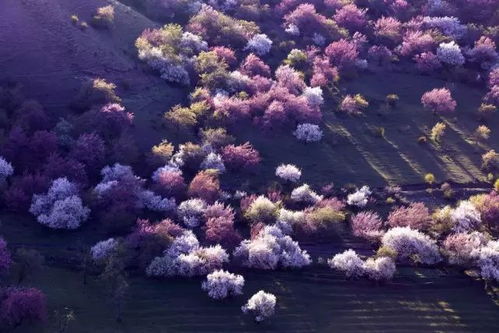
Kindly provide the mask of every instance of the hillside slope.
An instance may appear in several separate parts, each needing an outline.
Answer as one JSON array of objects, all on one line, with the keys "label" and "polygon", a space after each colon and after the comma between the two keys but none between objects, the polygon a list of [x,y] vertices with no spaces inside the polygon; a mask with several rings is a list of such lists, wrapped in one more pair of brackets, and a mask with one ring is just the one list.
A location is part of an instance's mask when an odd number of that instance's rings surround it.
[{"label": "hillside slope", "polygon": [[[132,9],[116,1],[92,0],[66,0],[62,1],[46,0],[5,0],[0,2],[0,66],[0,80],[10,79],[22,83],[25,95],[38,100],[47,108],[63,110],[79,90],[82,82],[88,78],[102,77],[117,84],[119,93],[125,97],[124,104],[131,107],[131,111],[137,114],[137,127],[148,126],[140,113],[145,104],[148,112],[165,112],[170,105],[178,102],[182,94],[177,91],[137,62],[134,41],[143,30],[156,24]],[[73,24],[70,17],[76,14],[81,21],[90,21],[97,8],[111,3],[115,8],[115,21],[111,30],[98,30],[91,27],[83,29]],[[171,93],[164,93],[172,89]]]}]

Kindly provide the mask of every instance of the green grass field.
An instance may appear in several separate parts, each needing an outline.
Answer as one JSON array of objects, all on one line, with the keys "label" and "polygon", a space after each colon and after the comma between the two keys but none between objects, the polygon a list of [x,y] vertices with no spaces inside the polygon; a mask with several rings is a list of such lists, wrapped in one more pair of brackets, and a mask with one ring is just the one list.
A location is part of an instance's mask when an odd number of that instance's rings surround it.
[{"label": "green grass field", "polygon": [[[51,311],[67,306],[74,310],[77,319],[70,326],[69,332],[197,332],[266,332],[270,331],[287,332],[419,332],[423,331],[456,332],[462,331],[485,332],[495,332],[499,331],[498,308],[483,290],[483,284],[456,272],[445,273],[435,269],[400,269],[392,283],[384,286],[377,286],[365,281],[348,281],[338,274],[326,269],[318,268],[297,272],[245,272],[246,285],[244,289],[245,295],[221,302],[211,300],[200,288],[200,279],[182,280],[154,281],[136,278],[130,280],[131,286],[122,323],[116,323],[113,318],[112,305],[107,303],[95,281],[83,287],[81,274],[56,268],[47,268],[32,284],[48,292]],[[274,293],[278,300],[277,314],[268,322],[257,324],[241,313],[240,307],[250,295],[261,289]],[[21,328],[16,332],[54,332],[53,319],[47,327]]]}]

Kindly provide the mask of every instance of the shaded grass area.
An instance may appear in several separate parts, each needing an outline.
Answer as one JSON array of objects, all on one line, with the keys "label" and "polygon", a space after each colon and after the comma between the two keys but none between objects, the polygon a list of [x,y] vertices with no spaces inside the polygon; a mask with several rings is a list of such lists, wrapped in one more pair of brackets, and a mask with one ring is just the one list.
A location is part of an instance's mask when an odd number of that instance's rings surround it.
[{"label": "shaded grass area", "polygon": [[[48,300],[52,311],[67,306],[74,310],[77,320],[70,325],[70,332],[197,332],[268,332],[272,331],[289,332],[356,332],[361,331],[380,332],[461,331],[498,332],[499,323],[496,319],[499,312],[498,308],[483,291],[483,284],[452,272],[447,274],[435,269],[399,269],[394,281],[388,285],[378,286],[366,281],[347,281],[341,276],[325,268],[315,268],[297,272],[245,272],[246,285],[244,289],[245,295],[219,302],[210,299],[200,288],[201,279],[157,281],[134,278],[130,280],[131,287],[124,313],[124,320],[121,324],[114,321],[112,307],[105,299],[97,282],[93,280],[83,287],[81,274],[56,268],[47,268],[40,276],[30,283],[48,292]],[[278,298],[277,314],[268,322],[257,324],[241,313],[240,308],[249,296],[261,289],[274,293]],[[21,328],[16,332],[53,332],[53,320],[49,320],[47,327]]]},{"label": "shaded grass area", "polygon": [[[499,134],[495,129],[499,128],[499,122],[496,115],[486,121],[480,121],[477,110],[484,91],[456,83],[449,84],[441,80],[429,77],[389,72],[374,74],[364,74],[354,81],[345,83],[343,94],[354,94],[359,93],[366,97],[370,105],[364,116],[351,117],[335,113],[335,104],[327,103],[323,108],[324,122],[321,126],[324,132],[324,139],[318,143],[305,144],[297,141],[290,133],[264,133],[256,128],[247,128],[234,131],[241,142],[250,141],[261,152],[264,159],[261,168],[250,181],[253,187],[263,186],[276,179],[274,175],[275,167],[281,163],[294,163],[303,169],[303,181],[317,186],[332,182],[341,185],[350,183],[377,186],[388,184],[411,184],[422,183],[424,174],[433,172],[438,182],[451,181],[459,183],[473,183],[485,180],[488,171],[481,169],[481,155],[489,149],[499,149]],[[421,106],[420,99],[423,93],[434,88],[448,86],[458,104],[455,114],[442,116],[435,115]],[[425,144],[418,143],[417,139],[421,136],[426,135],[437,122],[447,123],[447,128],[440,145],[429,141]],[[481,124],[486,124],[492,131],[491,137],[485,142],[477,142],[473,137],[473,131]],[[393,108],[388,108],[384,102],[386,95],[393,93],[399,95],[401,101]],[[384,128],[384,135],[380,136],[375,132],[380,128]],[[240,180],[235,178],[235,185]]]}]

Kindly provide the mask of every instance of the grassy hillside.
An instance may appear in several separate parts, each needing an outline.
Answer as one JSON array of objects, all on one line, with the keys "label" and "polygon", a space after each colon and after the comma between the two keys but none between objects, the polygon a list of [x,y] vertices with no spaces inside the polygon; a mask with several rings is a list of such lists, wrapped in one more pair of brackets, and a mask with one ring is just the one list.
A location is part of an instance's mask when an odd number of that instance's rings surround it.
[{"label": "grassy hillside", "polygon": [[[489,149],[499,150],[499,133],[493,131],[487,142],[477,142],[473,137],[473,132],[481,123],[477,111],[483,91],[458,83],[453,83],[450,87],[459,105],[454,115],[446,116],[437,116],[422,107],[420,100],[423,93],[431,89],[449,85],[448,82],[424,76],[388,72],[375,74],[364,74],[354,81],[345,83],[344,93],[353,94],[360,93],[371,103],[365,115],[355,117],[345,116],[334,112],[335,106],[326,103],[323,109],[324,117],[323,131],[326,137],[319,143],[305,144],[296,140],[291,134],[262,133],[253,128],[235,132],[241,141],[249,140],[261,151],[264,159],[262,170],[258,171],[258,176],[252,178],[251,183],[262,185],[275,178],[273,174],[276,166],[281,163],[293,163],[304,169],[303,180],[312,184],[319,185],[331,182],[341,185],[349,183],[382,186],[386,184],[413,184],[423,182],[424,173],[433,173],[439,182],[450,180],[459,183],[471,183],[484,181],[488,173],[481,168],[481,155]],[[425,144],[420,144],[417,140],[420,136],[427,135],[436,122],[445,122],[447,128],[441,143],[437,145],[430,140]],[[386,95],[394,93],[400,96],[400,101],[395,108],[388,108],[384,102]],[[498,118],[491,118],[486,125],[491,129],[498,128]],[[376,135],[376,128],[384,128],[384,137]]]}]

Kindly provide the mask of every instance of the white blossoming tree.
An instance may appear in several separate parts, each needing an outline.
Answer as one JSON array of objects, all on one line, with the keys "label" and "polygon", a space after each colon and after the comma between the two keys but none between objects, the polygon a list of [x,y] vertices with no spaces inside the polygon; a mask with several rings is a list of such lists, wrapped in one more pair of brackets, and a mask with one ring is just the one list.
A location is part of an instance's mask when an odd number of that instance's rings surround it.
[{"label": "white blossoming tree", "polygon": [[218,171],[220,173],[224,173],[226,170],[223,160],[220,154],[215,153],[211,151],[205,158],[201,164],[201,168],[204,169],[214,169]]},{"label": "white blossoming tree", "polygon": [[182,276],[190,277],[200,275],[204,275],[222,268],[223,264],[229,261],[229,257],[226,251],[219,245],[207,247],[201,247],[196,237],[192,231],[185,231],[183,234],[175,238],[169,248],[164,252],[162,256],[155,257],[146,269],[147,276],[163,277]]},{"label": "white blossoming tree", "polygon": [[466,232],[475,230],[479,228],[482,222],[480,213],[471,202],[467,201],[461,201],[457,207],[457,208],[452,211],[451,216],[451,220],[453,223],[452,231],[456,232]]},{"label": "white blossoming tree", "polygon": [[465,63],[465,59],[458,44],[453,41],[446,43],[441,43],[437,51],[437,56],[439,60],[443,63],[453,66],[460,66]]},{"label": "white blossoming tree", "polygon": [[0,156],[0,184],[6,182],[4,181],[14,173],[14,169],[11,163],[7,162],[4,158]]},{"label": "white blossoming tree", "polygon": [[320,129],[318,125],[307,123],[302,123],[304,124],[299,124],[296,129],[293,133],[296,138],[301,141],[310,142],[317,142],[321,140],[323,135],[323,133],[321,129]]},{"label": "white blossoming tree", "polygon": [[358,278],[364,276],[371,280],[378,281],[384,281],[391,280],[396,270],[396,266],[393,259],[385,256],[374,258],[369,258],[365,261],[362,260],[354,250],[350,249],[348,250],[336,255],[327,261],[328,265],[332,268],[341,271],[349,278]]},{"label": "white blossoming tree", "polygon": [[244,50],[248,50],[255,53],[260,56],[267,54],[270,50],[272,46],[273,42],[268,37],[266,34],[256,34],[249,40]]},{"label": "white blossoming tree", "polygon": [[436,241],[423,233],[408,227],[396,227],[387,231],[382,238],[382,245],[391,248],[397,252],[397,259],[404,262],[418,262],[429,265],[438,263],[442,260]]},{"label": "white blossoming tree", "polygon": [[344,272],[346,276],[350,278],[354,278],[361,277],[364,273],[364,263],[362,259],[358,256],[356,252],[350,249],[342,253],[336,255],[332,258],[328,260],[328,264],[330,267],[338,270]]},{"label": "white blossoming tree", "polygon": [[223,270],[217,270],[207,275],[207,279],[202,284],[202,289],[208,292],[208,295],[212,298],[217,299],[221,299],[225,298],[229,296],[238,295],[242,294],[242,290],[245,281],[243,276],[234,274]]},{"label": "white blossoming tree", "polygon": [[308,104],[314,107],[318,107],[324,103],[323,93],[321,87],[306,87],[304,90],[303,95],[307,100]]},{"label": "white blossoming tree", "polygon": [[301,249],[298,243],[289,236],[284,234],[282,230],[276,226],[265,226],[254,239],[242,241],[240,245],[234,250],[234,257],[242,262],[243,265],[248,267],[269,270],[274,270],[279,266],[293,268],[299,268],[308,265],[312,262],[310,256],[306,251]]},{"label": "white blossoming tree", "polygon": [[76,185],[68,181],[67,178],[58,178],[52,182],[47,194],[35,194],[33,197],[30,212],[37,217],[37,221],[42,224],[54,229],[76,229],[87,219],[90,213],[90,209],[84,207],[81,199],[78,195],[78,190]]},{"label": "white blossoming tree", "polygon": [[480,273],[483,279],[488,280],[492,280],[499,281],[499,239],[494,241],[489,241],[486,246],[482,247],[479,252],[478,265],[480,269]]},{"label": "white blossoming tree", "polygon": [[192,228],[199,226],[203,220],[203,215],[205,210],[207,206],[206,202],[201,199],[190,199],[182,202],[178,207],[178,214],[182,219],[184,223],[187,227]]},{"label": "white blossoming tree", "polygon": [[294,189],[291,193],[291,198],[293,201],[305,203],[310,204],[314,204],[318,202],[323,199],[323,197],[312,190],[308,184],[303,184],[303,185]]},{"label": "white blossoming tree", "polygon": [[273,294],[267,293],[261,290],[253,295],[242,308],[243,313],[249,313],[255,316],[255,321],[260,322],[272,316],[275,312],[276,298]]},{"label": "white blossoming tree", "polygon": [[104,259],[115,249],[118,244],[118,241],[113,238],[108,239],[97,243],[90,249],[90,253],[93,259],[93,260],[98,261]]},{"label": "white blossoming tree", "polygon": [[353,193],[348,195],[347,198],[347,204],[353,206],[359,207],[361,208],[366,206],[368,202],[369,196],[371,195],[371,191],[369,187],[367,186],[363,186],[362,188]]},{"label": "white blossoming tree", "polygon": [[276,173],[275,171],[276,176],[286,181],[289,181],[294,183],[298,181],[300,179],[301,175],[302,174],[300,169],[294,165],[290,164],[280,164],[276,169]]}]

